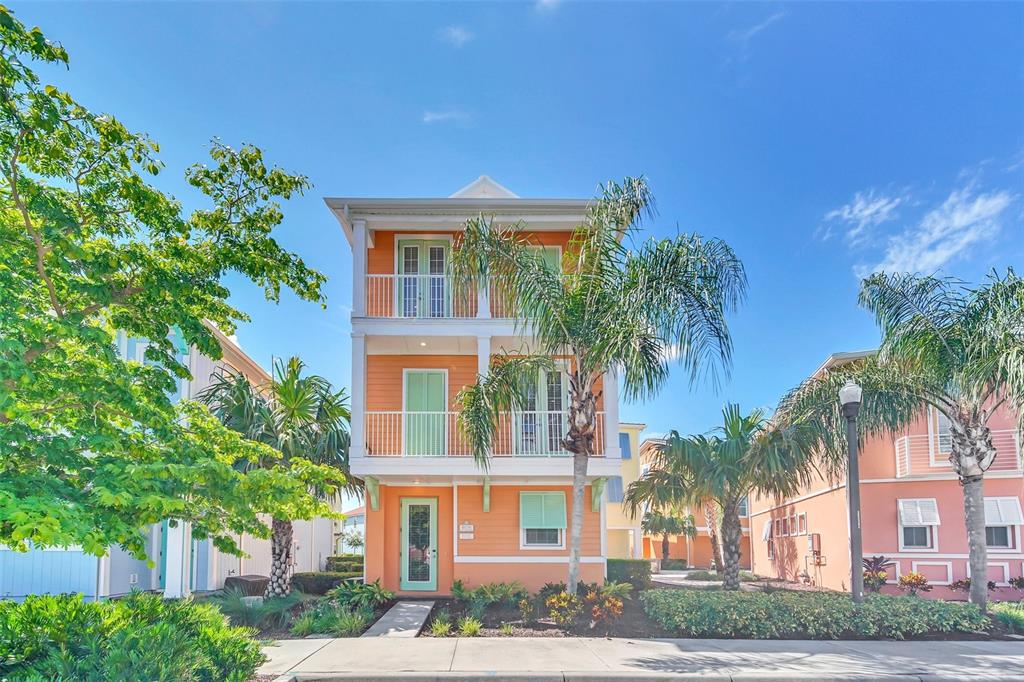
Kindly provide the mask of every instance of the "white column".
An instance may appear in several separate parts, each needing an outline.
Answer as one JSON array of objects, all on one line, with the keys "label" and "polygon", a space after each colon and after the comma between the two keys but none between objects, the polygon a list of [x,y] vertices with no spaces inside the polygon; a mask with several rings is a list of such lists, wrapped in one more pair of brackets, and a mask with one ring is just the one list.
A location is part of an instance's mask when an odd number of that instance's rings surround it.
[{"label": "white column", "polygon": [[353,220],[353,281],[352,290],[353,294],[352,317],[362,317],[366,315],[366,284],[367,262],[367,233],[365,220]]},{"label": "white column", "polygon": [[491,336],[477,336],[478,375],[483,376],[488,376],[491,353]]},{"label": "white column", "polygon": [[604,375],[603,386],[603,394],[605,418],[605,457],[621,458],[619,443],[619,411],[617,378],[614,372],[609,371]]},{"label": "white column", "polygon": [[486,284],[480,285],[479,284],[477,293],[478,305],[477,318],[488,319],[491,317],[489,298],[489,285],[485,283]]},{"label": "white column", "polygon": [[191,560],[191,525],[179,520],[175,525],[168,524],[165,563],[166,572],[164,593],[164,598],[181,598],[187,596],[190,591],[189,583]]},{"label": "white column", "polygon": [[637,527],[632,530],[633,538],[633,559],[643,559],[643,535],[641,527]]},{"label": "white column", "polygon": [[351,393],[352,418],[351,425],[350,459],[357,459],[365,456],[365,408],[366,372],[365,334],[360,333],[353,333],[352,338]]}]

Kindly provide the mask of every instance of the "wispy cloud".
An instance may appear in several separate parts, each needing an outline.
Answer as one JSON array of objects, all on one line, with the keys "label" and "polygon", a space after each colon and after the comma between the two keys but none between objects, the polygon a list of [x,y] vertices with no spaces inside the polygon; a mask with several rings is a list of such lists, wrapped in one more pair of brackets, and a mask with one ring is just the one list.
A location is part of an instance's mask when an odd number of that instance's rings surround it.
[{"label": "wispy cloud", "polygon": [[554,10],[561,4],[562,0],[535,0],[534,7],[536,11],[545,12]]},{"label": "wispy cloud", "polygon": [[906,194],[896,195],[880,193],[873,189],[862,192],[857,192],[851,201],[825,214],[824,218],[825,222],[818,230],[818,234],[823,240],[827,240],[835,234],[836,229],[842,229],[848,242],[856,246],[867,240],[871,235],[872,229],[897,217],[897,209],[908,201]]},{"label": "wispy cloud", "polygon": [[883,259],[873,266],[858,265],[854,271],[859,277],[874,272],[911,272],[932,273],[956,258],[965,256],[976,246],[990,241],[1000,234],[1002,227],[1004,214],[1017,198],[1006,189],[979,194],[972,184],[952,192],[940,205],[927,212],[918,223],[889,238]]},{"label": "wispy cloud", "polygon": [[451,108],[440,110],[430,110],[424,111],[421,121],[425,124],[450,123],[463,123],[467,122],[471,119],[471,115],[467,112],[457,108]]},{"label": "wispy cloud", "polygon": [[439,30],[438,35],[440,40],[454,47],[459,48],[474,39],[474,34],[469,30],[461,26],[448,26]]},{"label": "wispy cloud", "polygon": [[742,29],[734,29],[727,34],[727,39],[746,47],[752,39],[772,25],[786,16],[786,12],[780,11],[771,15],[756,25]]}]

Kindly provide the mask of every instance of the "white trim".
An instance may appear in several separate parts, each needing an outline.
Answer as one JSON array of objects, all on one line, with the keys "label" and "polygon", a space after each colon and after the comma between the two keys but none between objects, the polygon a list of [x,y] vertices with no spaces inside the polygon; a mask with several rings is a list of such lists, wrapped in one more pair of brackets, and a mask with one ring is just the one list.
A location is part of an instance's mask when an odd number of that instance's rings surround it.
[{"label": "white trim", "polygon": [[[525,540],[525,531],[528,529],[520,527],[519,531],[520,543],[519,549],[523,551],[552,550],[564,550],[566,547],[566,541],[567,529],[562,528],[558,529],[559,535],[559,540],[558,544],[527,544]],[[532,529],[535,530],[551,530],[549,529]]]},{"label": "white trim", "polygon": [[621,454],[619,444],[619,413],[618,380],[614,371],[607,371],[603,377],[603,398],[605,417],[604,427],[605,433],[604,453],[606,457],[621,459]]},{"label": "white trim", "polygon": [[458,558],[459,552],[459,537],[458,504],[458,484],[454,482],[451,486],[452,490],[453,522],[453,556]]},{"label": "white trim", "polygon": [[[808,534],[807,512],[802,512],[797,514],[798,535],[804,536]],[[802,519],[802,528],[800,528]]]},{"label": "white trim", "polygon": [[[1001,561],[995,562],[989,561],[987,563],[987,567],[998,566],[1003,568],[1003,581],[995,581],[997,587],[1005,587],[1009,586],[1010,572],[1010,565],[1009,561]],[[966,569],[967,577],[971,578],[971,570],[970,563],[969,560],[966,564]]]},{"label": "white trim", "polygon": [[1007,524],[998,526],[986,526],[986,530],[989,527],[1004,527],[1009,529],[1008,534],[1013,534],[1008,537],[1014,544],[1009,547],[1000,547],[988,546],[986,541],[986,547],[989,553],[1000,554],[1000,555],[1015,552],[1019,552],[1021,548],[1021,530],[1020,526]]},{"label": "white trim", "polygon": [[[958,476],[954,473],[945,473],[941,474],[910,475],[897,478],[890,478],[868,479],[861,480],[860,484],[874,484],[895,483],[912,481],[931,481],[958,480]],[[985,479],[1002,478],[1024,478],[1021,471],[989,471],[985,473]]]},{"label": "white trim", "polygon": [[908,551],[919,553],[938,553],[938,538],[937,527],[929,525],[925,526],[913,526],[927,529],[930,542],[930,547],[905,546],[904,541],[904,536],[903,532],[905,528],[901,522],[898,525],[898,544],[900,553]]},{"label": "white trim", "polygon": [[350,433],[351,433],[350,451],[351,461],[361,461],[365,455],[365,427],[366,365],[365,338],[363,334],[353,333],[351,337],[352,354],[351,377],[352,384]]},{"label": "white trim", "polygon": [[367,262],[367,232],[366,221],[362,219],[352,221],[353,280],[352,291],[352,317],[362,317],[366,315],[366,288]]},{"label": "white trim", "polygon": [[[569,556],[459,556],[454,558],[455,563],[501,564],[508,563],[569,563]],[[602,564],[606,561],[605,557],[580,557],[580,563],[595,564]]]},{"label": "white trim", "polygon": [[[599,516],[601,533],[600,534],[600,552],[601,556],[607,556],[607,536],[606,513],[606,504],[603,498],[599,504]],[[593,488],[591,488],[591,493],[593,496]]]},{"label": "white trim", "polygon": [[933,585],[948,585],[952,583],[953,569],[953,565],[951,561],[911,561],[911,572],[918,572],[918,566],[941,566],[946,568],[947,573],[947,577],[945,581],[937,581],[929,580],[929,583]]},{"label": "white trim", "polygon": [[[927,560],[936,559],[970,559],[969,554],[960,554],[942,553],[936,556],[931,556],[926,553],[920,552],[904,552],[894,553],[886,551],[872,551],[864,550],[864,556],[877,555],[883,555],[888,558],[903,559],[923,559]],[[1004,555],[999,558],[1003,559],[1024,559],[1024,554],[1016,555]]]}]

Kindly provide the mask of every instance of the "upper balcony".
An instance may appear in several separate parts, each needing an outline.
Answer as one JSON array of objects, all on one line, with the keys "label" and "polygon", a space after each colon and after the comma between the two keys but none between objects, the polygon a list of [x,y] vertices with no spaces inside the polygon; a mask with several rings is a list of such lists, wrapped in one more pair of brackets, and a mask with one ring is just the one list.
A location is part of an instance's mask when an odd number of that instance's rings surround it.
[{"label": "upper balcony", "polygon": [[493,285],[485,291],[474,290],[460,294],[456,292],[451,280],[447,275],[399,274],[368,274],[365,280],[365,317],[381,319],[510,319],[514,317],[513,306]]},{"label": "upper balcony", "polygon": [[[948,432],[937,435],[926,434],[903,436],[894,441],[895,450],[896,476],[900,478],[953,473],[953,468],[949,461],[951,442]],[[1022,473],[1021,444],[1021,432],[1014,429],[991,430],[992,441],[998,453],[988,472]]]}]

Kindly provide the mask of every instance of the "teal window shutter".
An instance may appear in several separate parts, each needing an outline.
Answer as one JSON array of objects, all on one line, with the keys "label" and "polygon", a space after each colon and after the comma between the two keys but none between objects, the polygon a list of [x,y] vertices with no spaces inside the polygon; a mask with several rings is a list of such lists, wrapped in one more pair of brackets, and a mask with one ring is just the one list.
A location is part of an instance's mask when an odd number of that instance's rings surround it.
[{"label": "teal window shutter", "polygon": [[608,493],[608,502],[615,503],[622,503],[624,498],[623,480],[621,476],[612,476],[614,477],[609,477],[606,489]]},{"label": "teal window shutter", "polygon": [[631,441],[628,433],[620,433],[619,437],[621,457],[623,460],[627,460],[631,459]]},{"label": "teal window shutter", "polygon": [[565,529],[567,525],[566,504],[564,492],[520,492],[520,527],[526,529]]}]

